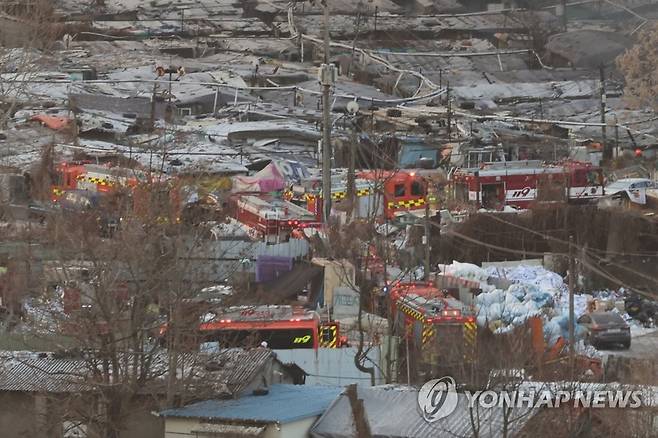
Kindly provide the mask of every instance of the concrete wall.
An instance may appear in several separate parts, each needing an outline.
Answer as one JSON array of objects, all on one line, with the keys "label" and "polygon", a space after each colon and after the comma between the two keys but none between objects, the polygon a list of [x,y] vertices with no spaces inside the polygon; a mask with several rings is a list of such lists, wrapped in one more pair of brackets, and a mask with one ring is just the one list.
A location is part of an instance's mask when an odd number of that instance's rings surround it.
[{"label": "concrete wall", "polygon": [[313,417],[281,425],[280,429],[277,435],[269,435],[270,429],[267,430],[266,438],[304,438],[309,437],[309,431],[312,425],[314,424],[318,417]]},{"label": "concrete wall", "polygon": [[20,47],[29,43],[29,36],[25,31],[25,24],[15,19],[8,17],[0,16],[0,46],[9,47]]},{"label": "concrete wall", "polygon": [[121,433],[120,438],[162,438],[164,431],[164,421],[162,418],[154,416],[151,412],[158,409],[154,407],[146,406],[133,412],[126,421],[126,425],[125,430]]},{"label": "concrete wall", "polygon": [[37,416],[35,408],[34,399],[30,396],[22,393],[2,392],[0,396],[0,433],[3,437],[12,438],[37,436]]},{"label": "concrete wall", "polygon": [[[213,425],[216,429],[224,423],[213,423],[203,422],[198,419],[168,418],[165,422],[164,438],[197,438],[199,435],[193,431],[213,430]],[[318,417],[311,417],[305,419],[280,425],[276,424],[271,424],[267,426],[261,438],[305,438],[309,437],[309,430]],[[230,435],[224,435],[220,433],[216,433],[211,436],[219,438]]]},{"label": "concrete wall", "polygon": [[[37,393],[15,392],[0,392],[0,438],[14,438],[37,437],[60,438],[63,430],[63,423],[65,416],[85,408],[80,408],[90,404],[77,394],[55,395],[45,395]],[[158,409],[145,403],[140,408],[133,410],[130,416],[126,419],[125,428],[119,438],[159,438],[163,437],[164,423],[162,419],[151,414],[152,409]]]},{"label": "concrete wall", "polygon": [[[354,364],[354,357],[357,349],[351,348],[319,348],[318,350],[306,349],[275,350],[278,359],[284,363],[294,363],[309,374],[306,378],[306,385],[332,385],[343,386],[351,384],[370,386],[371,382],[369,374],[361,372]],[[367,356],[371,361],[384,367],[384,355],[377,346],[368,351]],[[378,368],[376,368],[375,384],[384,384],[384,378]]]}]

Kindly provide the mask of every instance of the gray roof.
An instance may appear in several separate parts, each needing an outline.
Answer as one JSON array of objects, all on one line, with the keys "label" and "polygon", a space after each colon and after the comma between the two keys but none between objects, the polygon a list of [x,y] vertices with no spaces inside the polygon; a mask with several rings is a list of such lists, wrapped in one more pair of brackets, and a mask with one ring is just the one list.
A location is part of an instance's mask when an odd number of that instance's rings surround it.
[{"label": "gray roof", "polygon": [[[481,32],[485,33],[504,32],[521,32],[528,26],[524,22],[522,13],[511,14],[502,12],[483,12],[474,14],[451,15],[419,16],[413,17],[401,15],[383,15],[377,17],[377,28],[379,32],[430,32],[436,34],[444,31],[463,32]],[[329,25],[332,30],[332,37],[344,38],[356,35],[356,21],[353,16],[348,16],[333,14],[330,17]],[[300,15],[295,17],[300,29],[321,29],[322,15]],[[543,11],[534,13],[538,20],[550,26],[556,21],[555,16]]]},{"label": "gray roof", "polygon": [[[367,418],[370,426],[373,438],[400,438],[404,437],[423,438],[434,436],[452,436],[465,438],[474,436],[470,410],[466,396],[460,392],[456,411],[434,423],[428,423],[422,418],[417,403],[418,389],[398,386],[382,386],[367,388],[358,387],[357,397],[363,400]],[[353,422],[345,420],[352,417],[349,400],[343,393],[316,423],[311,430],[311,437],[316,438],[344,438],[356,436]],[[475,413],[480,438],[495,438],[502,435],[503,417],[504,410],[500,408],[479,408],[479,419]],[[513,409],[508,424],[508,429],[511,436],[520,431],[533,414],[527,407]]]},{"label": "gray roof", "polygon": [[[92,390],[95,384],[92,376],[93,360],[76,357],[63,357],[48,353],[4,352],[0,356],[0,391],[43,392],[59,393]],[[185,371],[184,377],[192,388],[198,387],[200,391],[210,391],[217,396],[238,394],[254,380],[260,370],[270,361],[275,359],[275,354],[269,349],[229,349],[213,354],[188,354],[181,358],[182,366]],[[153,364],[150,369],[152,386],[149,388],[157,390],[159,384],[164,384],[163,378],[166,374],[167,358],[163,353],[153,356]],[[121,369],[121,373],[130,373],[130,370]],[[214,367],[206,367],[212,362]],[[131,363],[131,359],[124,362]]]},{"label": "gray roof", "polygon": [[547,50],[560,56],[571,62],[573,66],[587,68],[597,68],[601,63],[607,64],[614,60],[617,56],[626,50],[632,43],[629,38],[618,32],[607,32],[595,30],[578,30],[551,36],[546,45]]},{"label": "gray roof", "polygon": [[85,390],[84,377],[84,365],[80,360],[48,358],[47,354],[22,354],[18,352],[5,355],[0,363],[0,390],[5,391],[38,392],[64,393],[69,392],[79,392]]}]

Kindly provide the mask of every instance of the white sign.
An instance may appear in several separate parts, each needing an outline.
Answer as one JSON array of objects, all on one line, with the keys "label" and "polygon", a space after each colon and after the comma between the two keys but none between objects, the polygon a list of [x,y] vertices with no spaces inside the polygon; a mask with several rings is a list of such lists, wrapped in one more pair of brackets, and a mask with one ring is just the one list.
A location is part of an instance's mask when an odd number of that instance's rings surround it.
[{"label": "white sign", "polygon": [[358,314],[360,294],[349,287],[335,287],[333,295],[333,310],[335,318],[344,317],[357,316]]}]

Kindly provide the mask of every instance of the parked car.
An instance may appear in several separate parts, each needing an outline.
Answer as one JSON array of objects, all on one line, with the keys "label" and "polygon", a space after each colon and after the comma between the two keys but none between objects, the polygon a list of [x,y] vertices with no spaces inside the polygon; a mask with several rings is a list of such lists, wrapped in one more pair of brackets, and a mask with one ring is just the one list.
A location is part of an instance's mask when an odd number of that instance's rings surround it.
[{"label": "parked car", "polygon": [[586,342],[598,349],[602,346],[606,345],[621,344],[626,349],[630,348],[631,340],[630,327],[618,313],[614,312],[596,312],[583,315],[577,321],[579,325],[585,329],[586,333]]},{"label": "parked car", "polygon": [[605,195],[611,195],[625,191],[633,190],[638,189],[645,189],[658,188],[658,184],[650,179],[640,178],[627,178],[618,180],[610,184],[605,187]]}]

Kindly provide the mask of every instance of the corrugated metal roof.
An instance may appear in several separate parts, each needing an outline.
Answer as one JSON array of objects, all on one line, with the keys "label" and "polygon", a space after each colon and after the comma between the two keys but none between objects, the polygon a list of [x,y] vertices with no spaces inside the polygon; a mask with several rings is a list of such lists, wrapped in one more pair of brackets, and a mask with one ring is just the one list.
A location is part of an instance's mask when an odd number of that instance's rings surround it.
[{"label": "corrugated metal roof", "polygon": [[[33,392],[40,391],[58,393],[87,391],[93,388],[94,382],[91,377],[93,366],[93,359],[54,357],[52,353],[5,352],[0,357],[0,391],[14,391]],[[205,392],[209,390],[215,394],[238,394],[253,381],[259,371],[271,360],[275,359],[275,354],[269,349],[228,349],[212,354],[188,354],[180,357],[179,366],[187,383],[193,390],[196,385]],[[157,390],[159,382],[164,385],[168,362],[166,354],[154,355],[149,371],[151,375],[151,385],[148,390]],[[133,364],[131,359],[119,363]],[[122,374],[130,373],[130,370],[121,369]],[[102,366],[98,361],[97,366]]]},{"label": "corrugated metal roof", "polygon": [[9,391],[41,391],[55,393],[88,391],[89,386],[84,383],[85,370],[84,363],[79,360],[57,359],[50,359],[37,356],[27,356],[18,355],[4,358],[0,366],[0,390]]},{"label": "corrugated metal roof", "polygon": [[307,418],[321,415],[342,391],[341,387],[276,384],[269,387],[269,394],[259,396],[251,395],[231,400],[210,400],[197,403],[181,408],[162,411],[160,415],[166,417],[199,418],[218,420],[242,420],[266,423],[287,423]]},{"label": "corrugated metal roof", "polygon": [[[475,436],[471,415],[466,395],[460,393],[457,407],[452,414],[434,423],[428,423],[422,417],[417,405],[418,390],[414,388],[393,386],[366,388],[358,387],[358,398],[363,400],[367,418],[370,425],[373,438],[403,437],[424,438],[432,436],[452,436],[465,438]],[[353,417],[348,397],[343,394],[336,401],[315,424],[311,430],[311,436],[315,438],[347,438],[356,436],[353,422],[345,420]],[[478,438],[496,438],[502,435],[504,410],[498,407],[487,409],[480,407],[477,413],[473,412],[479,429]],[[532,416],[529,407],[513,408],[508,419],[508,432],[511,437],[523,427]]]},{"label": "corrugated metal roof", "polygon": [[238,349],[225,350],[211,357],[210,362],[214,363],[218,366],[216,371],[209,372],[204,369],[200,370],[198,377],[204,380],[204,384],[212,384],[219,388],[223,385],[232,394],[239,394],[245,387],[251,383],[255,376],[262,368],[266,363],[275,358],[275,354],[271,350],[259,348],[250,350]]}]

